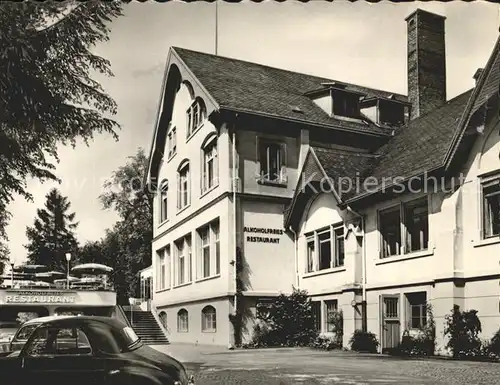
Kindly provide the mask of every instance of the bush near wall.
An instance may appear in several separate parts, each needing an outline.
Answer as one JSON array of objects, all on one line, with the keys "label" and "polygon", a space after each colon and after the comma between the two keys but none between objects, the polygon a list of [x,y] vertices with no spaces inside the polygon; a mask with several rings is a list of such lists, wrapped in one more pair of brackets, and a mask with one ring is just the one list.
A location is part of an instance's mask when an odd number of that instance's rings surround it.
[{"label": "bush near wall", "polygon": [[351,337],[349,343],[352,350],[358,352],[373,353],[377,353],[379,345],[379,342],[375,334],[368,331],[356,330]]},{"label": "bush near wall", "polygon": [[425,325],[416,330],[405,330],[400,345],[395,349],[390,351],[390,354],[394,355],[409,356],[433,356],[435,353],[436,341],[435,343],[436,337],[435,324],[432,305],[429,303],[426,304],[427,320]]},{"label": "bush near wall", "polygon": [[257,307],[257,318],[259,323],[254,326],[253,334],[251,342],[243,346],[244,348],[273,347],[310,346],[317,337],[318,333],[315,327],[315,322],[310,299],[306,291],[294,288],[291,295],[280,294],[272,303]]},{"label": "bush near wall", "polygon": [[343,314],[342,310],[329,313],[327,323],[331,325],[333,330],[324,333],[320,333],[310,346],[310,347],[320,349],[326,350],[341,349],[343,342]]}]

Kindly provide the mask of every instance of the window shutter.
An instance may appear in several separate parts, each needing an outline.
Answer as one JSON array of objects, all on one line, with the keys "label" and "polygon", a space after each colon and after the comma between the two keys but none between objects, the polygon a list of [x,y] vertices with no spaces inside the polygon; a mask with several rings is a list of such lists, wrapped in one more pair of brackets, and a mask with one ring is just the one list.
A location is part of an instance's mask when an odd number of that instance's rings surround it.
[{"label": "window shutter", "polygon": [[181,174],[177,173],[177,209],[179,210],[181,206],[180,204],[181,202],[181,182],[180,175]]}]

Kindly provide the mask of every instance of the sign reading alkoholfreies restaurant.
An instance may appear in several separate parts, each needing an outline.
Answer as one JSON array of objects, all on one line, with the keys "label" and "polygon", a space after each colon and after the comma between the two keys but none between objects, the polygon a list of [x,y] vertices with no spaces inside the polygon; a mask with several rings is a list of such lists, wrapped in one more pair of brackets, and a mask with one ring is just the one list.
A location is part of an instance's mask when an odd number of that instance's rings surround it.
[{"label": "sign reading alkoholfreies restaurant", "polygon": [[50,304],[73,303],[75,302],[75,296],[72,294],[68,295],[68,293],[60,292],[53,292],[49,291],[45,292],[31,291],[17,291],[15,292],[6,292],[8,293],[5,297],[5,303],[27,304],[31,303]]},{"label": "sign reading alkoholfreies restaurant", "polygon": [[276,237],[264,236],[267,235],[283,235],[283,229],[269,228],[245,227],[244,228],[244,233],[260,234],[262,235],[247,235],[245,239],[249,242],[262,243],[267,243],[278,244],[280,240],[280,237]]}]

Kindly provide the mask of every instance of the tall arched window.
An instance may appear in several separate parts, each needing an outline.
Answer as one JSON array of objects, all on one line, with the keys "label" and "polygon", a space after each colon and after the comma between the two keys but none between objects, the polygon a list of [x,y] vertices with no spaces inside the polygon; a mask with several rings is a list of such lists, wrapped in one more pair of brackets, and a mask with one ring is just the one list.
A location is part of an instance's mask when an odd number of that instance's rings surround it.
[{"label": "tall arched window", "polygon": [[190,166],[188,160],[184,160],[179,166],[178,171],[178,194],[177,205],[179,211],[184,208],[190,204]]},{"label": "tall arched window", "polygon": [[207,191],[215,187],[218,183],[218,159],[217,138],[216,134],[211,133],[205,140],[202,146],[202,193]]},{"label": "tall arched window", "polygon": [[177,326],[178,332],[188,332],[189,328],[188,321],[188,311],[185,309],[180,309],[177,314]]},{"label": "tall arched window", "polygon": [[213,306],[209,305],[206,305],[202,310],[202,331],[205,332],[215,332],[216,330],[216,310]]},{"label": "tall arched window", "polygon": [[199,97],[197,97],[187,111],[187,138],[189,138],[203,123],[206,117],[206,107],[204,101]]},{"label": "tall arched window", "polygon": [[162,311],[159,313],[159,317],[162,324],[164,328],[168,330],[167,315],[168,314],[164,311]]}]

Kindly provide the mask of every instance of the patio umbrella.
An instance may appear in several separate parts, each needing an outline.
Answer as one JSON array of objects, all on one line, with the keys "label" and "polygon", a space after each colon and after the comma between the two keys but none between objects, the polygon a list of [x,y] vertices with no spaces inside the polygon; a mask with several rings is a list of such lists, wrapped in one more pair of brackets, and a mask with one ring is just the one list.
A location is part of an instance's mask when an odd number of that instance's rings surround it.
[{"label": "patio umbrella", "polygon": [[44,265],[21,265],[19,266],[15,266],[13,270],[14,270],[14,272],[33,273],[48,271],[48,267]]},{"label": "patio umbrella", "polygon": [[101,273],[108,273],[113,271],[113,269],[112,268],[105,265],[94,263],[86,263],[88,264],[84,264],[78,265],[76,266],[71,269],[72,272],[76,272],[83,273],[88,272],[96,274]]}]

